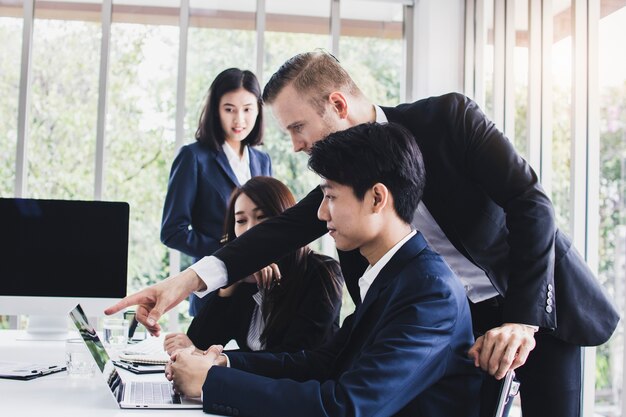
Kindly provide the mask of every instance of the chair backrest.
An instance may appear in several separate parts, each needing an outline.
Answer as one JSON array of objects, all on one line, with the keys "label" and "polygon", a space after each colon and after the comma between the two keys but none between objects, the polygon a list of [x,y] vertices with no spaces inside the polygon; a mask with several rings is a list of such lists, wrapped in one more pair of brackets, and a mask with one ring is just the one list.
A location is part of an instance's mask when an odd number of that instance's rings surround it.
[{"label": "chair backrest", "polygon": [[515,371],[508,371],[504,378],[497,380],[493,377],[485,373],[481,390],[480,403],[480,417],[507,417],[512,406],[514,397],[518,394],[520,384],[515,378]]},{"label": "chair backrest", "polygon": [[514,398],[519,392],[520,383],[515,378],[515,373],[513,370],[509,370],[500,382],[500,388],[498,394],[496,405],[493,417],[507,417],[510,411]]}]

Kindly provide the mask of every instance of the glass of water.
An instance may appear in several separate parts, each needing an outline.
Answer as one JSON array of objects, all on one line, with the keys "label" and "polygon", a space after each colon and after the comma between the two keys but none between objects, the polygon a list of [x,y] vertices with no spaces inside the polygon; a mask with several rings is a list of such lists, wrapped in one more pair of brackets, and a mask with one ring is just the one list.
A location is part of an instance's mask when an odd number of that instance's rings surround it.
[{"label": "glass of water", "polygon": [[117,348],[122,348],[127,345],[128,339],[129,321],[122,318],[105,318],[103,322],[103,331],[104,343],[110,347]]},{"label": "glass of water", "polygon": [[96,363],[87,348],[83,339],[77,338],[75,339],[68,339],[65,344],[67,373],[73,377],[90,377],[95,375],[96,367]]}]

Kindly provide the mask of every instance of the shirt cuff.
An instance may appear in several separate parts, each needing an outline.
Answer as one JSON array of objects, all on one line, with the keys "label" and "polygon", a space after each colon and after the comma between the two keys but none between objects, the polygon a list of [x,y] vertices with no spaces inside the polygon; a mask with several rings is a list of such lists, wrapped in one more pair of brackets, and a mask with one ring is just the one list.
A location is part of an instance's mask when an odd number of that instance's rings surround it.
[{"label": "shirt cuff", "polygon": [[539,327],[535,325],[523,324],[523,323],[521,324],[531,329],[535,332],[537,332],[539,329]]},{"label": "shirt cuff", "polygon": [[193,291],[199,297],[203,297],[207,294],[220,288],[228,285],[228,276],[226,267],[224,263],[216,257],[212,256],[205,256],[197,262],[189,267],[191,269],[199,276],[206,285],[206,289],[202,291]]},{"label": "shirt cuff", "polygon": [[229,358],[226,354],[222,353],[220,355],[225,357],[226,359],[226,367],[230,368],[231,367]]}]

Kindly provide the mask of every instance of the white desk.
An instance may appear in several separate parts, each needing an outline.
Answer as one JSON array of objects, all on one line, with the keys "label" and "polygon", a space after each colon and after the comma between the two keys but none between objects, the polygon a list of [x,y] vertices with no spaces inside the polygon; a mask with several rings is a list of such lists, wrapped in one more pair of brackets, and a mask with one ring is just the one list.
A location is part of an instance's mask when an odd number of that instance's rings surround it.
[{"label": "white desk", "polygon": [[[208,416],[212,414],[204,414],[201,409],[193,410],[137,410],[131,409],[123,410],[119,408],[99,372],[92,378],[69,377],[65,371],[27,381],[0,379],[0,416],[39,417],[86,417],[121,417],[128,416],[139,417],[145,413],[151,416],[172,416],[172,413],[180,413],[186,417],[201,416]],[[65,363],[65,342],[18,341],[16,339],[20,332],[15,330],[0,330],[0,360],[22,362]],[[150,378],[156,380],[165,379],[163,374],[136,375],[118,368],[123,380]]]}]

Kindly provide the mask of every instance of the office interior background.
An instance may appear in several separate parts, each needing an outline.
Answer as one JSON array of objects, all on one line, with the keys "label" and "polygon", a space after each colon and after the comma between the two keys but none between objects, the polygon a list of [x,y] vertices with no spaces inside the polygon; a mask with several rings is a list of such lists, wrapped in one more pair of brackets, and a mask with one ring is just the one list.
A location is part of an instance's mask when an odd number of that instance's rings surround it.
[{"label": "office interior background", "polygon": [[[171,163],[179,147],[192,141],[208,86],[219,71],[232,66],[254,70],[263,84],[282,62],[299,52],[320,48],[328,49],[342,62],[368,97],[384,106],[456,90],[474,98],[536,170],[555,206],[559,228],[568,232],[624,315],[626,269],[626,0],[321,0],[317,1],[263,0],[0,0],[0,197],[128,201],[131,209],[128,285],[129,293],[162,279],[188,265],[189,260],[159,243],[161,213]],[[622,324],[607,345],[585,349],[583,412],[584,416],[626,416],[624,328]],[[279,131],[268,111],[264,149],[271,154],[275,175],[301,197],[318,182],[306,168],[306,155],[293,154],[289,138]],[[184,328],[188,320],[185,304],[166,318],[171,329]],[[21,325],[15,318],[1,317],[0,328]],[[315,245],[322,250],[333,249],[324,239]]]}]

